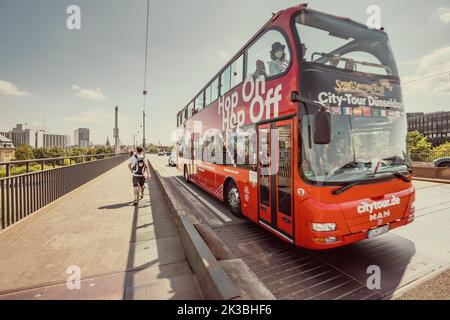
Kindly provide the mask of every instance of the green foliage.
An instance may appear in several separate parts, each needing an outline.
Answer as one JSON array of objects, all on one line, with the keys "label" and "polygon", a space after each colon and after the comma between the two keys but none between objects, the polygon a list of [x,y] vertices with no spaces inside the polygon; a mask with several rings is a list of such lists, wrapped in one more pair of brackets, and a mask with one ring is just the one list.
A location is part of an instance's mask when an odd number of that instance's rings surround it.
[{"label": "green foliage", "polygon": [[48,150],[48,154],[50,158],[61,157],[65,156],[65,151],[62,149],[58,147],[53,147]]},{"label": "green foliage", "polygon": [[448,143],[445,143],[441,145],[440,145],[435,148],[434,149],[435,152],[450,153],[450,142],[446,142]]},{"label": "green foliage", "polygon": [[419,132],[417,131],[408,132],[407,138],[408,150],[411,156],[411,161],[427,161],[428,158],[432,149],[432,146],[428,139]]},{"label": "green foliage", "polygon": [[30,145],[25,145],[25,144],[16,148],[15,155],[15,160],[28,160],[33,159],[35,158],[34,154],[33,149]]},{"label": "green foliage", "polygon": [[[12,166],[10,169],[10,175],[12,176],[26,173],[27,172],[25,164],[20,166]],[[41,166],[40,164],[36,164],[34,165],[30,165],[29,168],[29,172],[41,171]],[[0,169],[0,178],[6,176],[6,169]],[[50,165],[45,165],[44,170],[50,169],[54,167]]]},{"label": "green foliage", "polygon": [[36,148],[34,149],[33,150],[34,156],[36,159],[40,159],[49,158],[49,154],[48,149],[44,148]]},{"label": "green foliage", "polygon": [[159,151],[159,147],[153,144],[150,144],[147,148],[147,152],[153,154],[157,154]]},{"label": "green foliage", "polygon": [[434,148],[433,151],[433,158],[436,159],[442,158],[445,157],[450,157],[450,142],[448,142]]}]

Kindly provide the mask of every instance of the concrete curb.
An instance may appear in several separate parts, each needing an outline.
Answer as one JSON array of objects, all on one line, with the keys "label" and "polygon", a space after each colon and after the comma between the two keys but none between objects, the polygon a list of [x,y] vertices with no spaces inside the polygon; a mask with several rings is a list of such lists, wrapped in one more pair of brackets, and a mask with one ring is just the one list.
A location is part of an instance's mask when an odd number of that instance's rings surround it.
[{"label": "concrete curb", "polygon": [[450,184],[450,180],[437,179],[425,178],[417,177],[413,177],[413,182],[414,180],[419,181],[430,182],[437,183]]},{"label": "concrete curb", "polygon": [[172,213],[174,214],[179,231],[182,244],[188,261],[196,276],[201,289],[205,298],[213,300],[226,300],[235,299],[240,297],[240,292],[230,279],[225,271],[217,260],[192,222],[178,203],[175,196],[170,189],[167,184],[149,161],[153,173],[161,187],[162,192],[168,203]]},{"label": "concrete curb", "polygon": [[428,281],[429,281],[450,270],[450,266],[440,266],[418,279],[414,280],[404,286],[397,291],[386,297],[385,300],[401,300],[402,297],[412,290]]}]

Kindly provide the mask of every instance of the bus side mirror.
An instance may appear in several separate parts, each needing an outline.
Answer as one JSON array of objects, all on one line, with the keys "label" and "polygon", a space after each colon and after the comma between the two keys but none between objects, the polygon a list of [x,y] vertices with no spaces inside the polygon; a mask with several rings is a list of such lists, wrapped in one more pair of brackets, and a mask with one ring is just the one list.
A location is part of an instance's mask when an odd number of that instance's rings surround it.
[{"label": "bus side mirror", "polygon": [[314,134],[313,138],[315,144],[323,145],[324,144],[329,144],[331,141],[331,116],[329,112],[327,112],[325,108],[320,108],[318,112],[314,115]]}]

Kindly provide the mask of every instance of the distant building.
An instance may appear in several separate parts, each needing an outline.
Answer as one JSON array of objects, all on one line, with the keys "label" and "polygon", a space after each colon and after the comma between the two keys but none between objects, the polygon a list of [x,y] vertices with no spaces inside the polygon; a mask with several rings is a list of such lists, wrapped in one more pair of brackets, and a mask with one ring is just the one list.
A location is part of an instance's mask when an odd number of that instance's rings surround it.
[{"label": "distant building", "polygon": [[45,148],[59,147],[60,148],[65,149],[69,147],[70,145],[70,136],[65,135],[55,134],[44,133],[43,138],[43,144]]},{"label": "distant building", "polygon": [[417,131],[426,136],[433,146],[436,146],[450,141],[450,111],[440,111],[442,112],[425,113],[421,112],[411,113],[407,113],[408,125],[408,131]]},{"label": "distant building", "polygon": [[6,162],[10,161],[14,158],[15,150],[12,140],[2,135],[0,135],[0,162]]},{"label": "distant building", "polygon": [[107,140],[105,145],[107,148],[111,146],[110,144],[109,137],[108,135]]},{"label": "distant building", "polygon": [[90,142],[89,129],[85,128],[80,128],[74,131],[74,145],[83,148],[89,148],[90,146]]},{"label": "distant building", "polygon": [[5,136],[12,141],[15,147],[18,147],[22,145],[27,144],[35,148],[43,147],[43,135],[45,133],[41,130],[35,130],[27,127],[23,124],[17,124],[15,128],[14,128]]}]

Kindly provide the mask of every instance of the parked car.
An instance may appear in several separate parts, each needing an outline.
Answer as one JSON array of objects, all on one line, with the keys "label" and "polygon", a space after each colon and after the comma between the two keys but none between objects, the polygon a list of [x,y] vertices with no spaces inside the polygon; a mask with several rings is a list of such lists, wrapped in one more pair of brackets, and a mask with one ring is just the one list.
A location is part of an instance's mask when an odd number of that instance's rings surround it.
[{"label": "parked car", "polygon": [[450,157],[443,157],[445,158],[441,158],[434,161],[434,166],[437,167],[445,167],[450,168]]},{"label": "parked car", "polygon": [[159,151],[158,154],[158,156],[164,156],[164,152],[163,151]]},{"label": "parked car", "polygon": [[168,161],[168,165],[171,166],[176,166],[177,161],[176,152],[177,151],[173,150],[172,151],[169,157]]}]

